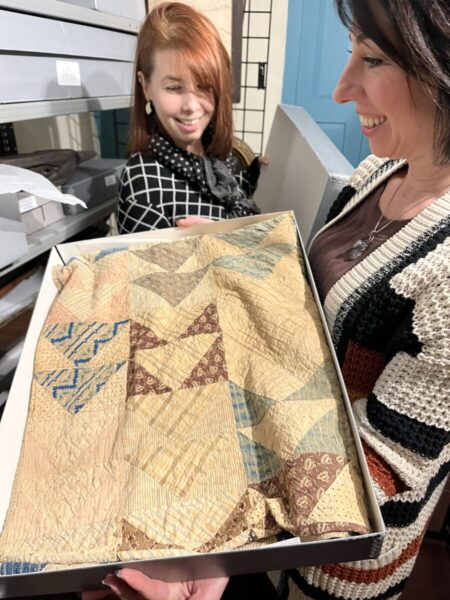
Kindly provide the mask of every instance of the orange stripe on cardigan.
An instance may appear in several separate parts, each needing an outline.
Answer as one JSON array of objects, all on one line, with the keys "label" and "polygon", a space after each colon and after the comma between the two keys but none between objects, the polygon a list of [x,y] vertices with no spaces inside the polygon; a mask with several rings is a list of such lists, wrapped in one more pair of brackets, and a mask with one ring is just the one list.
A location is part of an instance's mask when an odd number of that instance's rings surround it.
[{"label": "orange stripe on cardigan", "polygon": [[391,498],[397,494],[407,491],[410,489],[403,481],[386,461],[371,447],[362,439],[362,443],[370,474],[386,495]]},{"label": "orange stripe on cardigan", "polygon": [[406,562],[418,554],[425,531],[424,529],[421,534],[410,542],[397,558],[384,566],[377,569],[358,569],[347,566],[343,564],[327,565],[319,567],[323,572],[330,576],[353,583],[362,583],[364,584],[377,583],[389,577],[401,566]]},{"label": "orange stripe on cardigan", "polygon": [[351,401],[367,396],[372,391],[376,381],[385,367],[385,361],[384,357],[380,352],[367,348],[356,342],[350,341],[346,351],[342,369],[344,379],[349,395]]}]

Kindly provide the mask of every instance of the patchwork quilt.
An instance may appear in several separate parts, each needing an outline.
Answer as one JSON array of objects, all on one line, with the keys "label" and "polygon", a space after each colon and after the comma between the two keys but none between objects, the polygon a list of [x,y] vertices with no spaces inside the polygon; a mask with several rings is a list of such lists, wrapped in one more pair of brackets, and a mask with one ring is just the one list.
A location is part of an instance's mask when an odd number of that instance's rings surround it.
[{"label": "patchwork quilt", "polygon": [[47,317],[37,347],[28,418],[9,509],[0,539],[0,574],[55,568],[60,566],[169,556],[253,546],[272,542],[285,532],[307,540],[369,532],[369,526],[356,454],[337,379],[315,302],[304,276],[295,223],[291,213],[281,213],[274,218],[245,226],[230,233],[193,236],[177,241],[152,243],[80,256],[54,273],[60,291]]}]

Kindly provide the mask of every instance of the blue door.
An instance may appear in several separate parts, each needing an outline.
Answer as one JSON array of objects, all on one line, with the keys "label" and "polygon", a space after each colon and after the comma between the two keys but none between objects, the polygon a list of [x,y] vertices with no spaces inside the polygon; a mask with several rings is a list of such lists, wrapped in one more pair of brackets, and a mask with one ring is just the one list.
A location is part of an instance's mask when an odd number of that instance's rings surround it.
[{"label": "blue door", "polygon": [[340,74],[347,60],[350,45],[347,31],[341,23],[335,11],[333,0],[289,0],[287,37],[282,102],[304,107],[351,163],[355,166],[370,152],[367,141],[360,131],[359,121],[354,111],[354,104],[337,105],[333,100],[331,95]]}]

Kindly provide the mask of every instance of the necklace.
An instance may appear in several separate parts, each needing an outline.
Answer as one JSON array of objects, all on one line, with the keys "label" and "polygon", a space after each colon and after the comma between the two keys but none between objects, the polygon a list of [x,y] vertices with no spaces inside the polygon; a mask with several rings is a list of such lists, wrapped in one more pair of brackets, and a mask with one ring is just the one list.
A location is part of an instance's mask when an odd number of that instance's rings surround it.
[{"label": "necklace", "polygon": [[[387,219],[385,223],[380,226],[382,220],[385,218],[382,212],[375,225],[369,233],[367,237],[356,240],[352,246],[348,255],[350,260],[355,260],[364,254],[377,235],[392,223],[394,219]],[[401,220],[401,217],[416,206],[423,202],[423,198],[411,206],[409,206],[399,215],[396,220]],[[389,202],[389,208],[392,204],[399,190],[407,179],[405,177],[394,192]]]},{"label": "necklace", "polygon": [[358,259],[367,249],[375,238],[377,234],[387,227],[393,220],[388,220],[382,227],[378,228],[380,223],[383,218],[383,215],[381,215],[376,224],[367,237],[363,239],[359,239],[353,244],[351,249],[349,253],[349,259],[354,260]]}]

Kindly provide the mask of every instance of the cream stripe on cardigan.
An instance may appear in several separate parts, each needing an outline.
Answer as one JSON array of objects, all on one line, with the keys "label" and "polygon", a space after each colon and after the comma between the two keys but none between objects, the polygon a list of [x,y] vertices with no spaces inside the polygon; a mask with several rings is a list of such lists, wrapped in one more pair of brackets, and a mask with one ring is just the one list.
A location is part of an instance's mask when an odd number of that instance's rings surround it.
[{"label": "cream stripe on cardigan", "polygon": [[[432,230],[440,220],[450,214],[450,191],[446,194],[424,209],[405,226],[339,279],[330,289],[324,303],[324,308],[327,320],[332,329],[336,316],[345,300],[366,282],[368,278],[373,277],[385,266],[392,261],[403,257],[406,250],[415,239]],[[342,218],[372,192],[379,185],[405,165],[407,161],[400,161],[384,171],[377,177],[371,180],[356,193],[342,212],[317,233],[315,237]],[[369,157],[356,171],[350,183],[359,182],[365,177],[371,177],[376,170],[386,163],[386,159],[376,159]]]}]

